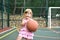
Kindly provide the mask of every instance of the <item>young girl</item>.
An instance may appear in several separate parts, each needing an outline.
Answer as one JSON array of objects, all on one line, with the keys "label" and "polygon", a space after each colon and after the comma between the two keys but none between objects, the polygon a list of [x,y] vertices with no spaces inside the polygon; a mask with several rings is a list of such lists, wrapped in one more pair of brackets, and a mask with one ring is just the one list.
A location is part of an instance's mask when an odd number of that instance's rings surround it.
[{"label": "young girl", "polygon": [[18,34],[17,40],[22,40],[22,38],[25,38],[27,40],[32,40],[34,35],[34,33],[33,32],[29,32],[26,25],[27,25],[27,20],[28,22],[30,18],[31,19],[33,14],[31,9],[26,9],[24,12],[22,22],[21,24],[22,26],[21,30],[19,32],[19,36]]}]

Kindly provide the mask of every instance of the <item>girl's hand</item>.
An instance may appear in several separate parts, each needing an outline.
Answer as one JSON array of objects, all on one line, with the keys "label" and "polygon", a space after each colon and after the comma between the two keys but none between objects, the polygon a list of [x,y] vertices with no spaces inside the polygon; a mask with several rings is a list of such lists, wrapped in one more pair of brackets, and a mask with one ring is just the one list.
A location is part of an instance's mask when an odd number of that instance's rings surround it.
[{"label": "girl's hand", "polygon": [[21,23],[21,26],[24,26],[25,24],[26,23]]},{"label": "girl's hand", "polygon": [[25,20],[22,20],[21,25],[22,26],[24,26],[26,24]]},{"label": "girl's hand", "polygon": [[19,32],[20,31],[20,27],[16,27],[17,31]]}]

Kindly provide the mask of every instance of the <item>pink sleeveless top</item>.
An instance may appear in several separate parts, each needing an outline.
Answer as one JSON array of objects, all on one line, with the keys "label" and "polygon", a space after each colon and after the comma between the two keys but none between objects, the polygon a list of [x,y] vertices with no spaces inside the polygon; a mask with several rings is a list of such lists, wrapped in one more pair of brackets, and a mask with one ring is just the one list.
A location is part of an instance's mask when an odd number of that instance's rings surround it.
[{"label": "pink sleeveless top", "polygon": [[25,24],[22,28],[19,33],[19,36],[21,36],[28,39],[33,39],[34,33],[33,32],[29,32],[26,26],[27,25],[27,21],[29,21],[29,20],[25,18],[22,20]]}]

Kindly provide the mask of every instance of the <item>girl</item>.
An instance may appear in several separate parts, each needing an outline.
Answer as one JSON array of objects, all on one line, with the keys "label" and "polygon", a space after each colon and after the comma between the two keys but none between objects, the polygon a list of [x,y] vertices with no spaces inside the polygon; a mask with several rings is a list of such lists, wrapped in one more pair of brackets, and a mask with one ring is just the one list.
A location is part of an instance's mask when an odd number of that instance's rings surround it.
[{"label": "girl", "polygon": [[28,22],[30,18],[31,19],[33,14],[31,9],[26,9],[23,15],[22,24],[21,22],[22,28],[19,32],[19,34],[17,38],[17,40],[22,40],[20,39],[25,38],[27,40],[32,40],[34,35],[34,33],[33,32],[29,32],[26,26],[27,24],[27,20]]}]

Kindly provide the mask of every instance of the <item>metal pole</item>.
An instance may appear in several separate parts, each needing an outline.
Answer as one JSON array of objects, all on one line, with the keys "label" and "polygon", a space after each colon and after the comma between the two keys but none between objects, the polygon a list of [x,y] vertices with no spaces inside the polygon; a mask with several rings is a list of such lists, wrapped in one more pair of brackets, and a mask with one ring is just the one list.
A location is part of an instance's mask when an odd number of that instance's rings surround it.
[{"label": "metal pole", "polygon": [[4,12],[3,9],[1,13],[2,13],[2,30],[3,28],[3,14],[6,13],[5,6],[5,0],[2,0],[2,8],[4,8]]},{"label": "metal pole", "polygon": [[46,0],[46,26],[48,26],[48,0]]},{"label": "metal pole", "polygon": [[3,16],[4,6],[3,8],[4,4],[3,6],[3,0],[1,0],[1,19],[2,23],[1,27],[3,30]]},{"label": "metal pole", "polygon": [[5,7],[5,0],[3,0],[3,2],[2,6],[4,9],[4,11],[2,11],[2,30],[3,28],[3,22],[4,18],[3,20],[3,14],[6,12]]},{"label": "metal pole", "polygon": [[16,6],[16,0],[15,1],[14,5],[15,5],[14,9],[13,14],[15,14]]},{"label": "metal pole", "polygon": [[25,0],[24,1],[24,11],[25,9],[25,3],[26,5]]}]

